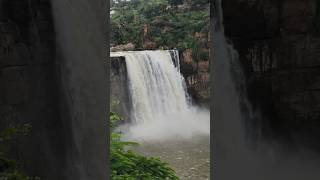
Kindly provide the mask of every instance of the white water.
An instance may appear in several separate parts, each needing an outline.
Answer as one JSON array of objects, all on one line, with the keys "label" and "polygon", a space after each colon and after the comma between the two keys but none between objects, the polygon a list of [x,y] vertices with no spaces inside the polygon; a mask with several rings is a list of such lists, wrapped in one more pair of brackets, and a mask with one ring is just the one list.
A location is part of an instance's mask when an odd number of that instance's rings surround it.
[{"label": "white water", "polygon": [[60,179],[87,180],[91,179],[98,180],[106,179],[108,177],[107,168],[108,160],[106,136],[107,132],[105,120],[106,118],[106,109],[108,100],[106,95],[107,89],[107,81],[105,65],[105,61],[107,56],[105,36],[106,28],[104,22],[106,22],[106,3],[102,0],[50,0],[54,17],[55,36],[57,45],[55,56],[56,60],[52,62],[51,66],[57,74],[55,75],[59,83],[56,87],[57,92],[57,107],[59,111],[58,119],[54,122],[55,125],[53,130],[58,129],[60,131],[51,131],[50,135],[54,141],[49,141],[45,142],[53,148],[49,152],[55,153],[51,158],[56,158],[53,164],[49,161],[45,161],[41,163],[44,168],[56,173],[50,173],[50,177],[41,177],[41,179],[53,180]]},{"label": "white water", "polygon": [[[244,80],[241,73],[239,73],[241,70],[239,66],[238,59],[238,54],[228,42],[224,34],[223,20],[222,15],[221,2],[217,2],[215,9],[216,16],[214,19],[214,28],[213,48],[214,60],[213,64],[214,68],[213,74],[214,86],[213,98],[215,103],[214,110],[214,118],[217,119],[214,123],[214,130],[216,135],[217,133],[216,139],[221,138],[221,146],[228,150],[232,151],[236,151],[243,150],[245,145],[244,140],[244,128],[242,120],[243,115],[241,111],[240,100],[239,94],[237,90],[237,84]],[[235,78],[234,73],[238,73],[237,82],[235,82]],[[228,158],[232,158],[229,155]],[[233,154],[232,152],[227,153]]]},{"label": "white water", "polygon": [[[274,151],[259,141],[259,147],[257,151],[251,150],[248,145],[251,141],[248,141],[247,133],[250,127],[245,127],[243,123],[254,115],[250,109],[250,105],[247,100],[245,94],[245,90],[243,86],[245,82],[244,76],[240,64],[238,54],[231,44],[227,40],[224,34],[223,17],[221,4],[221,0],[216,0],[215,3],[214,30],[213,46],[214,60],[214,69],[213,77],[215,86],[213,94],[214,102],[214,130],[215,152],[214,159],[216,166],[214,173],[214,177],[217,179],[239,179],[257,180],[268,179],[269,176],[265,176],[266,168],[272,167],[274,163]],[[242,111],[244,107],[248,110],[246,112]]]},{"label": "white water", "polygon": [[131,116],[133,123],[125,130],[127,137],[142,140],[168,140],[174,137],[187,138],[197,135],[210,135],[210,128],[209,111],[195,107],[190,103],[188,95],[185,88],[185,83],[184,79],[180,73],[179,66],[178,51],[168,51],[159,50],[155,51],[138,51],[116,52],[112,52],[111,56],[125,56],[129,83],[130,95],[132,106],[132,114]]}]

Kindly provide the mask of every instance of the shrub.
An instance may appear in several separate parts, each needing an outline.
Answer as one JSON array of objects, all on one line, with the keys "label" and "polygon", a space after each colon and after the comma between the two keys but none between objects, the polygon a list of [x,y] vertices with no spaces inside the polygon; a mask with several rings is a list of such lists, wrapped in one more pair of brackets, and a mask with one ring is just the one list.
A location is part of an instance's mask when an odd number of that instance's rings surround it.
[{"label": "shrub", "polygon": [[[170,6],[175,6],[186,3],[187,4],[191,2],[184,0],[152,0],[148,1],[136,0],[127,1],[121,0],[117,0],[118,3],[113,3],[112,7],[113,13],[111,16],[112,32],[111,38],[112,40],[111,44],[113,45],[126,44],[130,42],[135,44],[137,49],[143,48],[143,39],[146,38],[155,43],[156,43],[156,48],[164,47],[168,49],[176,48],[180,51],[187,49],[193,49],[200,43],[195,37],[196,32],[208,33],[210,21],[208,6],[210,1],[206,0],[200,0],[192,1],[191,6],[196,7],[191,9],[186,9],[170,8]],[[147,37],[143,37],[143,28],[146,24],[149,27]]]},{"label": "shrub", "polygon": [[[35,177],[30,177],[26,175],[20,171],[16,161],[11,159],[8,159],[5,155],[0,148],[0,179],[7,180],[38,180],[41,178]],[[23,136],[27,135],[30,131],[31,127],[31,125],[27,124],[18,124],[16,125],[11,125],[0,132],[0,143],[4,143],[10,141],[18,136]]]},{"label": "shrub", "polygon": [[175,171],[166,163],[161,161],[159,158],[151,157],[146,157],[130,150],[129,151],[130,147],[138,145],[138,143],[134,142],[127,142],[121,140],[122,135],[114,130],[117,123],[122,119],[115,113],[111,111],[110,118],[110,126],[112,131],[111,136],[110,148],[111,178],[113,180],[177,180],[179,179],[176,175]]}]

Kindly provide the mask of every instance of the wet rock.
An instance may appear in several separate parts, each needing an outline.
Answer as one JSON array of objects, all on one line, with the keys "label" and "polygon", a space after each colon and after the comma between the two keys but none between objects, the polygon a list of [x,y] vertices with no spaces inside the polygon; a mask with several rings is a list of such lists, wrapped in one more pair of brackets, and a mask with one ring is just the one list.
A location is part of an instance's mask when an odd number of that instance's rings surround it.
[{"label": "wet rock", "polygon": [[[224,19],[226,34],[232,41],[239,54],[240,61],[245,73],[247,90],[249,99],[255,110],[260,109],[263,117],[261,129],[266,137],[270,137],[270,132],[274,136],[284,139],[291,139],[291,142],[303,144],[307,147],[320,150],[320,146],[316,139],[320,137],[320,124],[318,120],[320,111],[318,107],[320,94],[319,83],[320,85],[320,44],[319,33],[315,25],[318,14],[316,8],[319,2],[315,0],[308,0],[304,1],[294,0],[275,1],[265,0],[246,1],[230,0],[226,0],[223,5],[224,11]],[[307,129],[318,129],[317,133],[314,131],[308,131]]]}]

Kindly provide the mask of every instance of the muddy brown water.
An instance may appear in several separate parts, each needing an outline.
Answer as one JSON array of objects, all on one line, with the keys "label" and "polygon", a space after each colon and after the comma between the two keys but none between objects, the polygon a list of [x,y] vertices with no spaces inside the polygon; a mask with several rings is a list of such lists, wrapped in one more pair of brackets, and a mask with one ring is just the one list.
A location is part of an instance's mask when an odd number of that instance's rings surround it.
[{"label": "muddy brown water", "polygon": [[147,156],[159,157],[163,161],[169,163],[171,167],[175,170],[178,176],[183,180],[210,180],[210,136],[198,136],[190,139],[173,139],[166,141],[156,141],[152,142],[148,141],[140,142],[140,146],[136,147],[134,150],[138,152]]}]

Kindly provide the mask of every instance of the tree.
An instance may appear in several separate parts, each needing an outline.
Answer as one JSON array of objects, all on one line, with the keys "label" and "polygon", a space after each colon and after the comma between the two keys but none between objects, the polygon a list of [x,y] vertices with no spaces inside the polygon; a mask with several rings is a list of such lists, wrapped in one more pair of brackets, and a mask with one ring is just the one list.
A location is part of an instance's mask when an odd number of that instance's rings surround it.
[{"label": "tree", "polygon": [[114,3],[113,8],[114,12],[111,17],[112,27],[112,44],[115,45],[125,44],[130,42],[135,44],[135,47],[142,50],[144,46],[143,37],[143,26],[148,26],[148,40],[156,44],[156,48],[164,47],[167,49],[177,48],[180,52],[186,49],[193,49],[199,46],[200,41],[196,39],[195,34],[200,32],[204,34],[208,34],[210,21],[208,5],[209,1],[207,0],[200,0],[188,1],[188,3],[196,8],[178,10],[174,8],[168,8],[171,6],[177,6],[187,2],[186,0],[150,0],[146,1],[140,0],[132,0],[130,1],[122,1],[118,3]]}]

